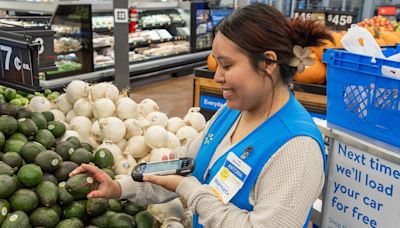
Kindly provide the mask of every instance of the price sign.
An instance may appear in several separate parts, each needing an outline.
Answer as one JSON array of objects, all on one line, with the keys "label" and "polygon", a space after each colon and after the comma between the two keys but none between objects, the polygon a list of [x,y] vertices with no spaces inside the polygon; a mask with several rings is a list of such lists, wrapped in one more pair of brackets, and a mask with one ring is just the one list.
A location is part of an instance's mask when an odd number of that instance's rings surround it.
[{"label": "price sign", "polygon": [[317,10],[301,9],[295,9],[294,14],[294,18],[309,19],[316,19],[322,22],[323,24],[325,21],[325,11],[321,10]]},{"label": "price sign", "polygon": [[312,12],[301,12],[295,11],[294,13],[294,17],[297,18],[307,19],[311,19],[312,17]]},{"label": "price sign", "polygon": [[357,15],[355,12],[335,11],[327,11],[326,14],[326,22],[325,24],[328,28],[336,30],[345,30],[349,28],[350,26],[356,22]]},{"label": "price sign", "polygon": [[1,83],[9,86],[24,90],[33,91],[39,89],[38,68],[38,50],[40,45],[36,44],[32,44],[32,41],[29,42],[18,40],[21,36],[15,36],[16,40],[10,40],[10,34],[3,38],[0,32],[0,75]]}]

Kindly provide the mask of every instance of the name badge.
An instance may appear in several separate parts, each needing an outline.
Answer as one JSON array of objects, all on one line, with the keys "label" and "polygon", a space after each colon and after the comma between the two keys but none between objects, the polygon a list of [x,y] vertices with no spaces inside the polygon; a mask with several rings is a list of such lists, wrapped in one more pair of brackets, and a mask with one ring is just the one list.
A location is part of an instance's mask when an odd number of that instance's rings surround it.
[{"label": "name badge", "polygon": [[223,165],[216,175],[214,176],[209,185],[212,189],[215,195],[225,204],[229,202],[236,194],[242,187],[248,176],[252,168],[248,165],[236,155],[230,151]]}]

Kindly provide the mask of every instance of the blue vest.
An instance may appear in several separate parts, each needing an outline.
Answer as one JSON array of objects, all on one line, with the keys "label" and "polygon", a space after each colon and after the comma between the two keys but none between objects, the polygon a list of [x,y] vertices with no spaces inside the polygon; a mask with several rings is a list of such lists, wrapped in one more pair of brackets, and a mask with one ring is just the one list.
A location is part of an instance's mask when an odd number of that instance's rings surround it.
[{"label": "blue vest", "polygon": [[[239,208],[249,211],[253,211],[253,206],[250,204],[249,199],[251,192],[260,173],[264,166],[275,152],[282,146],[291,139],[298,136],[308,136],[316,140],[320,145],[324,162],[324,167],[326,167],[326,158],[324,152],[324,143],[320,132],[308,113],[294,97],[290,91],[290,99],[281,109],[243,139],[239,142],[223,155],[219,157],[210,170],[206,170],[217,147],[228,132],[237,119],[240,113],[238,110],[230,110],[227,106],[223,108],[206,134],[200,149],[195,159],[196,166],[193,175],[203,184],[208,184],[218,172],[226,159],[229,152],[234,152],[239,158],[250,145],[252,150],[247,158],[243,159],[252,169],[242,188],[237,193],[230,201]],[[198,215],[193,215],[193,227],[199,228],[204,227],[198,223]]]}]

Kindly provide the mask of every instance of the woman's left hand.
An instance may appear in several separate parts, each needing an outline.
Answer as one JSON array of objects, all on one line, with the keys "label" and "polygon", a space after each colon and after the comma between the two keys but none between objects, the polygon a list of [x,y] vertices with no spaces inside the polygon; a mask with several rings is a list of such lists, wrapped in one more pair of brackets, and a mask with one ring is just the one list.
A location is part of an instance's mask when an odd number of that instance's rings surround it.
[{"label": "woman's left hand", "polygon": [[171,191],[175,192],[177,187],[181,181],[184,177],[177,175],[158,176],[154,175],[145,175],[142,179],[146,182],[148,182],[162,186],[167,189]]}]

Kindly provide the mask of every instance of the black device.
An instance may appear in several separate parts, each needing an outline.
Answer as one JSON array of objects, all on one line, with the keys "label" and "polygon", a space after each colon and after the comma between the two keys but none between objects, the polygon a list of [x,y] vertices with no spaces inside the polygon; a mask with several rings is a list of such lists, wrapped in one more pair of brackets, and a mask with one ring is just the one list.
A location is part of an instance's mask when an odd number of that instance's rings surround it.
[{"label": "black device", "polygon": [[182,158],[174,160],[169,160],[157,162],[147,163],[142,163],[135,166],[131,174],[132,178],[136,181],[143,182],[143,176],[147,174],[150,175],[162,175],[160,176],[169,175],[173,175],[173,174],[177,175],[186,176],[194,171],[195,163],[193,159],[188,157],[184,157],[186,158]]}]

